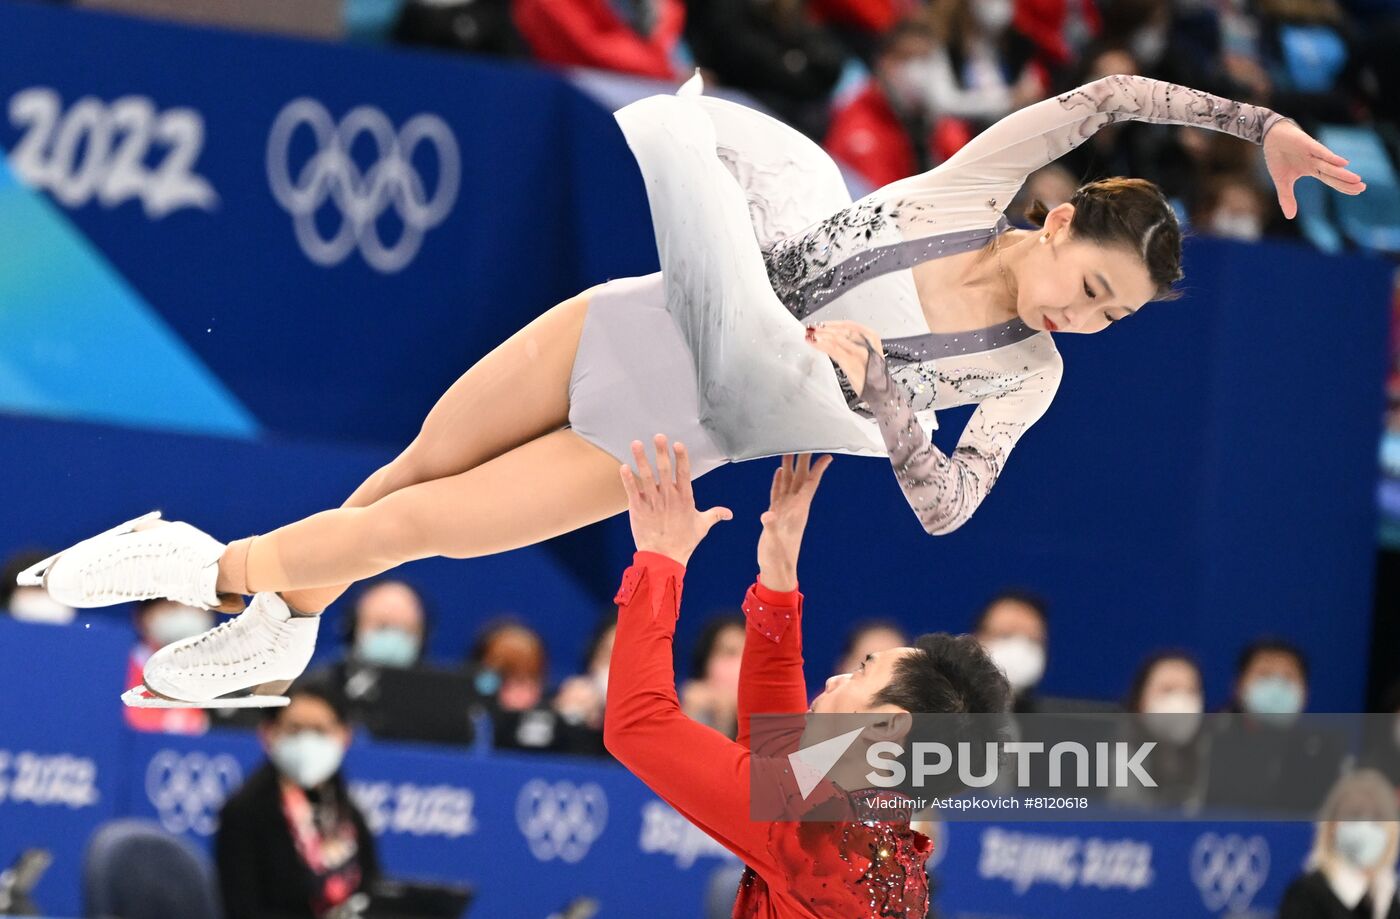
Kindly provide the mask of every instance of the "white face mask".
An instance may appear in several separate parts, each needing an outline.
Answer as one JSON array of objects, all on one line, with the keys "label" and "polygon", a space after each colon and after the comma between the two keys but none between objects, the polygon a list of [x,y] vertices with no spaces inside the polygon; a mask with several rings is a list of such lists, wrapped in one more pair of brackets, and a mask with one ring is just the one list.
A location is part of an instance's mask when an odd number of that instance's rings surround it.
[{"label": "white face mask", "polygon": [[1011,636],[992,640],[985,643],[985,648],[993,663],[1005,674],[1013,692],[1019,694],[1037,684],[1043,675],[1045,664],[1045,650],[1041,644],[1023,636]]},{"label": "white face mask", "polygon": [[1384,854],[1388,844],[1388,832],[1379,822],[1345,822],[1336,824],[1335,849],[1340,856],[1355,867],[1364,871],[1374,868]]},{"label": "white face mask", "polygon": [[1181,691],[1160,694],[1144,701],[1142,722],[1147,731],[1168,744],[1182,745],[1190,741],[1198,733],[1203,717],[1203,700],[1200,694]]},{"label": "white face mask", "polygon": [[981,27],[990,36],[995,36],[1009,26],[1014,17],[1014,0],[977,0],[971,5],[974,16]]},{"label": "white face mask", "polygon": [[1211,232],[1215,235],[1227,238],[1249,241],[1258,241],[1262,236],[1262,227],[1259,219],[1252,215],[1240,212],[1222,212],[1215,215],[1210,222]]},{"label": "white face mask", "polygon": [[147,632],[149,640],[156,648],[161,648],[180,640],[198,635],[212,628],[214,624],[212,615],[208,611],[186,606],[180,606],[166,609],[157,613],[148,621]]},{"label": "white face mask", "polygon": [[64,625],[71,623],[76,617],[76,610],[53,599],[43,589],[20,589],[12,595],[9,602],[9,612],[14,619],[25,622]]},{"label": "white face mask", "polygon": [[269,755],[277,770],[301,787],[308,789],[314,788],[333,776],[340,769],[346,750],[334,737],[312,730],[305,730],[281,738],[272,746]]}]

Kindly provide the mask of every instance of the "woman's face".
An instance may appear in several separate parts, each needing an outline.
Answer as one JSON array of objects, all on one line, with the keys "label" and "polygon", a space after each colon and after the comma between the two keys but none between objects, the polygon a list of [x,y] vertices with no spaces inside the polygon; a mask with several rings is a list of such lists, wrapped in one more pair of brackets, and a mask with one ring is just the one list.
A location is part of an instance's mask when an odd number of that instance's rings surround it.
[{"label": "woman's face", "polygon": [[262,739],[265,750],[270,751],[279,739],[294,736],[303,732],[312,732],[329,737],[348,747],[350,740],[350,729],[337,718],[335,710],[323,700],[309,695],[294,695],[289,705],[283,708],[277,720],[262,732]]},{"label": "woman's face", "polygon": [[1140,256],[1125,247],[1107,247],[1075,239],[1068,226],[1075,210],[1072,204],[1063,204],[1049,212],[1042,232],[1020,244],[1032,247],[1016,265],[1017,313],[1030,328],[1052,332],[1095,333],[1136,313],[1157,291]]},{"label": "woman's face", "polygon": [[1202,686],[1196,668],[1186,661],[1179,659],[1165,659],[1154,666],[1144,683],[1138,710],[1148,712],[1179,711],[1186,707],[1182,704],[1189,700],[1199,705],[1202,695]]}]

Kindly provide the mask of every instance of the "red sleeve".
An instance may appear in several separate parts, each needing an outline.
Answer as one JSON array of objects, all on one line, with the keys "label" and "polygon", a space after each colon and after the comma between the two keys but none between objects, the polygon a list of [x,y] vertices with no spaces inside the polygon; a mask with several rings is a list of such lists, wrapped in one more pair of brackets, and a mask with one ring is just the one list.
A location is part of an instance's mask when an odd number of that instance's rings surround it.
[{"label": "red sleeve", "polygon": [[767,824],[749,820],[750,751],[718,732],[684,716],[677,698],[673,668],[673,639],[683,585],[684,566],[670,558],[652,552],[637,552],[616,596],[618,620],[610,664],[604,728],[605,745],[610,752],[663,800],[762,874],[775,871],[776,865],[767,848]]},{"label": "red sleeve", "polygon": [[747,625],[738,693],[738,744],[749,747],[749,715],[804,712],[808,707],[803,668],[801,619],[803,595],[796,589],[784,592],[770,590],[756,580],[747,592],[742,606]]},{"label": "red sleeve", "polygon": [[683,23],[684,8],[674,0],[662,4],[657,24],[650,35],[640,35],[610,9],[605,0],[514,0],[513,9],[515,23],[536,57],[555,64],[587,66],[660,79],[674,79],[669,53],[677,42]]}]

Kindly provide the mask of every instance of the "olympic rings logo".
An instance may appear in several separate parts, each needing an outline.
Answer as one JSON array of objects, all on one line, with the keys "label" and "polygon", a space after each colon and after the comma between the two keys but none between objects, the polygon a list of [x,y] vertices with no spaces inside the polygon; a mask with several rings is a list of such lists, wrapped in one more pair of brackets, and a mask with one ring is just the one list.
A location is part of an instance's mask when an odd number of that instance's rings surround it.
[{"label": "olympic rings logo", "polygon": [[535,778],[523,786],[517,798],[516,815],[518,825],[533,855],[540,861],[549,861],[555,858],[570,864],[577,863],[586,856],[592,844],[602,833],[606,826],[608,811],[606,795],[600,786],[591,782],[576,786],[567,780],[554,783]]},{"label": "olympic rings logo", "polygon": [[1228,907],[1231,912],[1242,912],[1248,908],[1254,896],[1267,880],[1270,864],[1270,855],[1267,841],[1261,836],[1243,837],[1236,834],[1222,836],[1207,832],[1197,840],[1191,855],[1191,874],[1207,909],[1214,912]]},{"label": "olympic rings logo", "polygon": [[[304,97],[289,102],[275,119],[268,137],[266,162],[271,191],[278,204],[292,216],[296,238],[305,255],[316,264],[327,268],[340,264],[357,248],[368,265],[385,274],[400,271],[415,259],[427,231],[442,223],[451,211],[459,192],[461,167],[459,147],[451,128],[437,114],[421,113],[412,117],[396,132],[388,117],[376,107],[362,106],[350,110],[338,124],[318,101]],[[438,167],[436,187],[430,197],[412,161],[416,149],[426,143],[433,147]],[[293,136],[304,126],[311,131],[317,150],[294,174],[291,162]],[[349,153],[361,134],[372,140],[378,159],[363,173]],[[329,202],[340,212],[339,226],[329,238],[322,237],[315,214]],[[397,242],[386,244],[381,238],[377,223],[392,208],[403,225]]]},{"label": "olympic rings logo", "polygon": [[172,750],[162,750],[153,757],[148,765],[145,784],[148,799],[158,813],[162,826],[173,834],[192,832],[201,836],[211,836],[218,828],[218,813],[228,796],[242,784],[243,774],[238,761],[228,754],[212,755],[196,752],[181,754]]}]

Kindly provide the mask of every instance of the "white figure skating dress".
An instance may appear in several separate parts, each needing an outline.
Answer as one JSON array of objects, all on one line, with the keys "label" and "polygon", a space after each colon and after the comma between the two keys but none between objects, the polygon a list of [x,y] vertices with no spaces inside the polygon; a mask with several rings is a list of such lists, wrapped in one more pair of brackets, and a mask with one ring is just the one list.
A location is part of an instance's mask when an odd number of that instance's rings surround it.
[{"label": "white figure skating dress", "polygon": [[[982,133],[938,168],[888,185],[853,204],[836,166],[821,148],[794,130],[752,109],[701,95],[698,77],[675,94],[642,99],[616,114],[645,180],[662,270],[648,277],[616,280],[594,289],[571,381],[570,426],[624,463],[630,458],[630,442],[659,432],[688,444],[696,476],[728,462],[793,452],[831,452],[890,457],[901,485],[926,531],[943,534],[966,522],[991,489],[1019,438],[1047,409],[1057,389],[1063,365],[1051,337],[1018,321],[958,334],[931,333],[909,269],[923,261],[984,246],[1009,226],[1003,213],[1029,173],[1056,159],[1108,124],[1127,119],[1208,127],[1258,143],[1282,115],[1143,76],[1112,76],[1014,112]],[[865,323],[881,336],[885,352],[867,400],[858,400],[831,360],[804,341],[805,324],[831,318]],[[939,408],[978,403],[951,456],[928,442]]]}]

